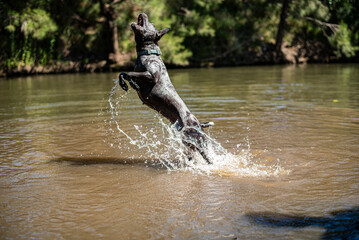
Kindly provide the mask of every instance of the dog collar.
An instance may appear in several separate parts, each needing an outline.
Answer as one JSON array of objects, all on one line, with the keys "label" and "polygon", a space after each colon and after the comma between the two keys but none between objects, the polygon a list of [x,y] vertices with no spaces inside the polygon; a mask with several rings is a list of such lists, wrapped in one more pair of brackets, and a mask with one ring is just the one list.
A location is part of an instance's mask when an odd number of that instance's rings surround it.
[{"label": "dog collar", "polygon": [[149,49],[151,50],[146,50],[137,52],[137,56],[139,57],[143,55],[150,55],[154,54],[155,55],[161,55],[161,51],[156,49]]}]

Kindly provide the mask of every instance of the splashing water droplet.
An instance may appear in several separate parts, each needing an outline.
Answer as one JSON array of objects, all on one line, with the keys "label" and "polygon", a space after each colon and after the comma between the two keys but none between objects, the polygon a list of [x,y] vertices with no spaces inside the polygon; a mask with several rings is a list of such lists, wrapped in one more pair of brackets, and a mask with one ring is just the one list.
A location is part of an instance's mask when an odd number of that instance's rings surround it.
[{"label": "splashing water droplet", "polygon": [[[116,81],[115,85],[112,89],[108,100],[111,119],[106,121],[109,123],[109,130],[112,131],[111,125],[116,127],[114,132],[124,136],[128,144],[136,146],[137,150],[133,157],[140,151],[142,156],[146,156],[149,160],[144,160],[144,164],[159,164],[171,171],[189,171],[200,174],[214,174],[222,176],[234,177],[261,176],[277,176],[281,174],[286,174],[290,173],[279,166],[279,162],[272,166],[268,166],[257,164],[252,161],[253,157],[251,152],[249,139],[246,136],[247,149],[242,149],[237,155],[230,153],[218,142],[206,133],[206,136],[209,140],[207,144],[209,157],[213,160],[213,164],[208,164],[198,152],[194,153],[190,161],[187,155],[188,149],[183,143],[181,133],[175,127],[165,123],[159,114],[154,113],[157,123],[156,128],[144,129],[142,125],[132,124],[138,135],[135,139],[125,132],[121,127],[121,122],[116,118],[120,115],[121,105],[125,104],[128,92],[126,92],[118,97],[117,96],[119,88]],[[118,144],[110,143],[110,146],[119,146],[124,143],[119,142]],[[116,141],[124,141],[123,138],[117,138]],[[242,144],[237,144],[237,151]]]}]

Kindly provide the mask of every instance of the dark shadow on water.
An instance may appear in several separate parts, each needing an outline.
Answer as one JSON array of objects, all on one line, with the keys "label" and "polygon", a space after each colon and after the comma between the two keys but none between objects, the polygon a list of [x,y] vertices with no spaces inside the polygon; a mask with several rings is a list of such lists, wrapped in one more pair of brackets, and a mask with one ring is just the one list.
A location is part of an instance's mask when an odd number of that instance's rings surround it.
[{"label": "dark shadow on water", "polygon": [[316,217],[308,216],[295,215],[291,215],[272,213],[252,213],[246,214],[246,217],[253,223],[269,227],[276,228],[301,228],[313,226],[325,228],[326,232],[321,236],[321,239],[332,240],[350,240],[359,239],[359,206],[351,209],[344,210],[331,212],[331,216]]},{"label": "dark shadow on water", "polygon": [[63,162],[78,166],[87,165],[105,164],[126,165],[134,165],[142,167],[148,167],[156,169],[167,169],[165,165],[163,164],[158,160],[154,159],[148,160],[149,159],[131,158],[126,158],[104,157],[80,157],[60,156],[62,157],[58,157],[51,160],[49,161],[52,162],[63,163]]}]

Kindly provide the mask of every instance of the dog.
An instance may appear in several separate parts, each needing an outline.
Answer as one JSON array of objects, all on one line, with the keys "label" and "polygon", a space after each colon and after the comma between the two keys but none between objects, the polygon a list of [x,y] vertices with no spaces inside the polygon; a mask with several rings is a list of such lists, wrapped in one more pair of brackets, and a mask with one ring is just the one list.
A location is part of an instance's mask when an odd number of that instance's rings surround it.
[{"label": "dog", "polygon": [[171,29],[168,28],[158,31],[153,23],[150,23],[146,13],[141,13],[138,17],[138,22],[131,23],[131,27],[135,35],[137,58],[134,72],[120,73],[119,78],[119,84],[125,91],[129,90],[125,80],[129,83],[131,87],[137,91],[139,97],[144,104],[157,111],[171,122],[177,130],[181,132],[183,137],[182,142],[192,151],[198,151],[209,164],[213,163],[208,154],[208,137],[202,129],[214,125],[212,122],[200,123],[198,119],[193,115],[176,91],[171,81],[164,63],[161,58],[161,52],[157,42]]}]

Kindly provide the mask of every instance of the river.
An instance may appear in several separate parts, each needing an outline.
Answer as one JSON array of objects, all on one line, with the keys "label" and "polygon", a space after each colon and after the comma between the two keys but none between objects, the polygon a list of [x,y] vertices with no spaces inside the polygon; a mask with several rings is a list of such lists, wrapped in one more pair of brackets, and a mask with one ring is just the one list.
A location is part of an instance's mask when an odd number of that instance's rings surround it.
[{"label": "river", "polygon": [[0,81],[0,239],[320,239],[358,239],[359,232],[359,65],[351,64],[343,65],[332,64],[328,65],[258,66],[231,68],[183,69],[169,71],[172,82],[184,101],[200,121],[213,121],[216,125],[206,131],[216,144],[218,162],[211,165],[184,160],[175,131],[167,121],[142,104],[134,90],[125,93],[112,79],[117,77],[115,73],[47,75],[6,79]]}]

